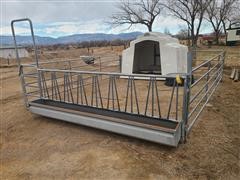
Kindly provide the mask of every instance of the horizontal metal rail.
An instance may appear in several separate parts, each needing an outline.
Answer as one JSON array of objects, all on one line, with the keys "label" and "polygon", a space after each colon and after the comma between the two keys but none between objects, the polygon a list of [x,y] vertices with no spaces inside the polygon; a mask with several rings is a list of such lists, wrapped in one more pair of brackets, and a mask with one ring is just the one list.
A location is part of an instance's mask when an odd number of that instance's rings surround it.
[{"label": "horizontal metal rail", "polygon": [[207,98],[206,102],[204,103],[199,111],[195,117],[188,126],[187,129],[188,132],[191,130],[194,124],[199,117],[202,112],[204,109],[204,108],[209,101],[212,95],[215,91],[217,87],[221,80],[221,76],[219,73],[219,80],[214,82],[214,83],[217,82],[215,87],[214,87],[212,91]]},{"label": "horizontal metal rail", "polygon": [[210,81],[211,83],[211,81],[215,76],[218,72],[219,74],[219,71],[222,69],[219,69],[213,73],[209,79],[200,89],[190,100],[189,104],[191,104],[198,96],[206,87],[209,83]]},{"label": "horizontal metal rail", "polygon": [[210,49],[212,50],[206,49],[198,49],[196,50],[192,50],[190,51],[199,52],[216,52],[220,53],[224,52],[224,49]]},{"label": "horizontal metal rail", "polygon": [[[70,73],[76,73],[83,74],[100,75],[109,75],[120,76],[124,76],[139,77],[152,78],[150,77],[163,78],[174,78],[172,79],[176,78],[176,76],[168,75],[156,75],[146,74],[148,75],[142,74],[136,74],[132,75],[120,73],[110,72],[99,72],[87,71],[71,70],[67,70],[51,69],[39,68],[36,70],[46,72],[53,72]],[[180,76],[183,78],[185,78],[185,76],[183,75]]]},{"label": "horizontal metal rail", "polygon": [[34,88],[40,88],[37,86],[31,85],[27,84],[29,85],[26,84],[25,86],[27,87]]},{"label": "horizontal metal rail", "polygon": [[37,67],[35,63],[33,64],[21,64],[22,67]]},{"label": "horizontal metal rail", "polygon": [[[75,58],[64,60],[54,60],[48,61],[44,62],[46,61],[42,62],[40,62],[38,63],[42,65],[45,64],[58,63],[68,62],[71,61],[72,62],[82,60],[80,57],[79,58]],[[98,58],[100,58],[99,56]]]},{"label": "horizontal metal rail", "polygon": [[[209,91],[213,86],[216,81],[217,80],[215,80],[210,87],[206,92],[201,98],[193,109],[189,114],[188,118],[190,118],[192,115],[196,110],[200,104],[206,96],[207,95]],[[222,75],[220,73],[216,78],[216,79]]]},{"label": "horizontal metal rail", "polygon": [[[224,53],[223,51],[218,54],[209,60],[207,60],[199,65],[193,69],[190,77],[195,77],[195,72],[199,77],[199,74],[201,74],[199,78],[192,84],[185,88],[187,92],[189,91],[191,93],[186,93],[188,97],[186,97],[188,106],[187,107],[184,111],[186,111],[187,116],[186,133],[190,131],[202,112],[211,97],[219,84],[222,78],[223,74],[224,61],[225,55],[225,51]],[[198,91],[196,93],[192,94],[194,92],[193,90],[194,86],[198,88]],[[198,87],[199,82],[204,82],[204,84],[200,87]],[[193,102],[198,99],[197,103],[193,103]],[[214,60],[214,66],[211,65]],[[206,69],[207,67],[207,73],[206,71],[205,73]],[[201,72],[204,71],[204,73]],[[219,51],[214,51],[217,52]]]},{"label": "horizontal metal rail", "polygon": [[[202,63],[196,67],[192,69],[192,73],[193,73],[199,69],[203,67],[215,59],[220,56],[219,54],[215,56],[209,60],[206,61]],[[222,53],[221,52],[221,54],[222,54]]]},{"label": "horizontal metal rail", "polygon": [[[60,58],[58,60],[56,59],[50,59],[50,61],[45,61],[39,62],[39,65],[49,64],[56,63],[65,63],[79,61],[83,62],[82,59],[83,58],[75,58],[63,60]],[[97,62],[98,61],[99,61],[100,58],[102,62],[102,63],[113,62],[119,61],[117,60],[119,59],[111,60],[104,60],[104,58],[99,57],[95,57]],[[31,66],[35,66],[36,64],[37,63],[33,63],[31,64],[23,64],[21,65]],[[89,65],[84,65],[87,66]]]},{"label": "horizontal metal rail", "polygon": [[205,73],[191,85],[191,87],[192,89],[195,85],[196,87],[196,83],[197,85],[202,79],[203,81],[203,77],[204,79],[208,74],[209,76],[210,71],[211,73],[215,68],[216,67],[220,65],[218,64],[217,64],[214,66],[209,70]]}]

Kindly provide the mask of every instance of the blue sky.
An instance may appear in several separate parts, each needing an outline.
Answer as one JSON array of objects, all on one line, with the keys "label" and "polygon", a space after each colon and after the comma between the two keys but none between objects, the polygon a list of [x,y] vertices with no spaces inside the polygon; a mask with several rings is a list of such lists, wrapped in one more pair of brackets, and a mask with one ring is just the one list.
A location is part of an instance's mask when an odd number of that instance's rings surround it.
[{"label": "blue sky", "polygon": [[[68,0],[70,1],[62,0],[1,0],[1,20],[0,35],[11,35],[10,26],[11,19],[15,19],[28,17],[33,21],[35,34],[41,36],[59,37],[73,34],[88,33],[122,33],[136,31],[146,32],[147,28],[142,25],[133,26],[131,29],[127,29],[128,26],[115,27],[115,29],[106,23],[111,15],[117,11],[116,5],[119,1],[101,0],[90,0],[86,1],[78,0]],[[169,29],[171,33],[177,33],[179,29],[184,27],[185,23],[170,16],[162,15],[154,22],[153,31],[164,32],[165,27]],[[18,24],[17,28],[17,34],[22,35],[29,34],[28,25],[26,24]],[[205,22],[202,27],[202,32],[207,32],[210,28]]]}]

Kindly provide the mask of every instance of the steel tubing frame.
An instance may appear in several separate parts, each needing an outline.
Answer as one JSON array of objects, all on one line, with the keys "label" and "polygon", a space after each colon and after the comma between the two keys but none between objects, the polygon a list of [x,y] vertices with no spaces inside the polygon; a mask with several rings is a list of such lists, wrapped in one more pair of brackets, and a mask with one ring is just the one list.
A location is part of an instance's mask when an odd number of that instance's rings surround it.
[{"label": "steel tubing frame", "polygon": [[[25,103],[27,107],[29,107],[28,96],[36,97],[39,99],[43,99],[50,100],[103,109],[130,114],[142,115],[146,117],[164,119],[171,121],[176,121],[181,123],[181,141],[185,143],[187,134],[188,134],[204,109],[210,98],[221,81],[223,76],[223,72],[225,53],[223,50],[217,55],[192,69],[192,61],[191,54],[189,54],[188,59],[187,73],[181,75],[184,82],[183,90],[182,117],[178,118],[179,98],[179,85],[174,78],[177,76],[169,75],[149,75],[139,74],[131,75],[119,73],[105,72],[101,72],[102,68],[100,64],[100,72],[74,70],[71,61],[77,61],[77,59],[65,60],[59,62],[69,62],[69,69],[55,69],[41,68],[40,65],[54,63],[55,62],[47,62],[39,63],[32,23],[30,19],[19,19],[11,22],[11,26],[13,35],[17,61],[19,66],[19,74],[23,90]],[[29,22],[35,54],[35,64],[22,64],[19,57],[16,37],[14,29],[14,23],[24,21]],[[162,79],[165,78],[169,78],[174,81],[169,102],[168,112],[166,117],[162,117],[159,93],[157,82],[158,79]],[[149,81],[148,86],[145,108],[141,111],[139,107],[139,100],[138,93],[135,82],[136,78],[143,78]],[[125,102],[122,108],[120,104],[117,80],[121,77],[127,77],[127,82]],[[108,82],[107,107],[103,105],[103,99],[99,81],[103,76],[107,76]],[[207,64],[207,71],[202,75],[193,83],[191,83],[193,76],[198,71],[206,68]],[[175,110],[176,114],[175,119],[170,119],[174,94],[175,94],[176,103]],[[85,88],[86,84],[92,85],[90,101],[87,97]],[[198,85],[202,80],[205,84],[196,93],[192,95],[192,89]],[[32,68],[37,72],[32,74],[26,74],[23,70],[24,67]],[[31,87],[31,84],[39,84],[34,88],[38,87],[38,91],[27,92],[27,87]],[[25,78],[37,78],[36,82],[32,82],[26,83]],[[76,88],[78,98],[74,99],[73,92]],[[157,104],[157,114],[154,113],[155,105],[155,100]],[[50,72],[50,78],[46,79],[45,74]],[[149,107],[153,108],[149,114],[147,114]],[[85,83],[86,79],[92,80],[92,82]],[[63,76],[57,77],[57,73],[63,74]],[[195,106],[191,105],[198,99]],[[83,78],[83,75],[88,75],[88,78]],[[59,84],[61,79],[63,79],[63,84]],[[63,86],[63,92],[60,90],[60,86]],[[39,96],[33,95],[35,93],[39,93]],[[217,62],[213,67],[212,62]],[[74,76],[76,76],[77,80],[73,80]],[[205,88],[205,93],[201,96],[204,91]],[[149,103],[151,98],[151,106]]]}]

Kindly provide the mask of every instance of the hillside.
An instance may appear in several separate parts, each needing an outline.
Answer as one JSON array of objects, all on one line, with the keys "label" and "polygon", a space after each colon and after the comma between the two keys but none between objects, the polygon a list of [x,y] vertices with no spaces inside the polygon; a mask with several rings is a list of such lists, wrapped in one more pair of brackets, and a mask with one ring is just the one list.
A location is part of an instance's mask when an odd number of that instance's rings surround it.
[{"label": "hillside", "polygon": [[[92,34],[76,34],[68,36],[64,36],[56,38],[48,37],[35,36],[36,40],[36,43],[39,45],[47,45],[60,44],[79,43],[85,41],[100,41],[105,40],[110,41],[118,39],[125,40],[135,39],[135,38],[143,33],[140,32],[131,32],[131,33],[111,34],[98,33]],[[17,41],[19,45],[27,45],[32,43],[32,41],[31,36],[17,36]],[[0,36],[1,45],[13,45],[13,37],[11,36]]]}]

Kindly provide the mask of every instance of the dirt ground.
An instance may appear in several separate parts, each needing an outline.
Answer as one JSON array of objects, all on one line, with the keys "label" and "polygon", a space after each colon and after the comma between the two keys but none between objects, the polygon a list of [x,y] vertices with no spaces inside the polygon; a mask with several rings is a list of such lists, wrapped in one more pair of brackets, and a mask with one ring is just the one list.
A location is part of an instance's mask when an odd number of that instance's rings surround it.
[{"label": "dirt ground", "polygon": [[[224,81],[220,85],[210,102],[210,105],[206,108],[191,132],[188,137],[186,144],[180,144],[177,148],[173,148],[157,144],[102,131],[31,114],[23,105],[20,83],[16,66],[4,66],[0,67],[1,83],[0,89],[1,95],[0,114],[1,122],[0,134],[1,138],[0,147],[0,179],[238,179],[240,175],[240,112],[239,110],[240,102],[239,94],[240,90],[240,82],[234,82],[229,79],[231,71],[228,67],[224,72]],[[240,63],[240,52],[238,47],[234,51],[236,55],[232,61],[231,56],[227,57],[226,64],[227,67],[238,66]]]}]

